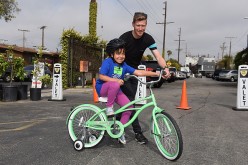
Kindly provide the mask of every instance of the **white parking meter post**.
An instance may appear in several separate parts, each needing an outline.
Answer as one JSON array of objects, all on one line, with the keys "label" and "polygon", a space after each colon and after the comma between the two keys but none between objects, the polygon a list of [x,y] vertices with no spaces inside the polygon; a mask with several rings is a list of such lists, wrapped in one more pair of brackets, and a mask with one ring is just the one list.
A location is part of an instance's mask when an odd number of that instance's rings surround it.
[{"label": "white parking meter post", "polygon": [[238,77],[237,94],[237,107],[232,109],[236,110],[241,110],[246,111],[244,110],[248,111],[248,65],[240,65],[238,71]]},{"label": "white parking meter post", "polygon": [[55,63],[54,65],[53,74],[53,78],[52,91],[52,95],[51,99],[47,99],[50,101],[63,101],[67,100],[63,98],[62,80],[62,65],[59,63]]},{"label": "white parking meter post", "polygon": [[[137,89],[135,99],[137,99],[141,98],[146,97],[146,85],[143,84],[138,81]],[[146,82],[146,77],[144,76],[140,76],[138,77],[142,82]],[[146,70],[146,66],[144,65],[139,65],[138,68],[140,70]],[[142,105],[146,104],[147,101],[145,100],[143,101],[137,102],[136,104],[138,105]]]}]

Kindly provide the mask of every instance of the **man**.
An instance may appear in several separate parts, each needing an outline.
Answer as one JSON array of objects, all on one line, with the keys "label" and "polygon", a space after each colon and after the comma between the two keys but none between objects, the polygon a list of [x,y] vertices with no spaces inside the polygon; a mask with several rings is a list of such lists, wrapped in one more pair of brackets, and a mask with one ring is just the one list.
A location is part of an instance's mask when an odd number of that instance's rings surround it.
[{"label": "man", "polygon": [[[157,47],[155,41],[152,36],[146,33],[145,32],[147,24],[147,14],[140,12],[136,12],[134,15],[132,24],[133,28],[133,30],[126,32],[119,37],[124,40],[126,43],[125,50],[126,48],[126,57],[125,62],[129,65],[136,69],[137,69],[140,64],[143,54],[147,47],[148,48],[149,48],[161,67],[165,69],[166,74],[165,78],[169,76],[169,71],[167,67],[166,63],[157,49]],[[137,88],[138,81],[135,79],[129,79],[121,88],[123,92],[130,100],[131,101],[135,99],[135,96]],[[138,118],[132,123],[134,134],[135,132],[135,139],[138,143],[142,144],[146,144],[148,141],[147,139],[142,133]],[[134,110],[132,116],[135,112]]]}]

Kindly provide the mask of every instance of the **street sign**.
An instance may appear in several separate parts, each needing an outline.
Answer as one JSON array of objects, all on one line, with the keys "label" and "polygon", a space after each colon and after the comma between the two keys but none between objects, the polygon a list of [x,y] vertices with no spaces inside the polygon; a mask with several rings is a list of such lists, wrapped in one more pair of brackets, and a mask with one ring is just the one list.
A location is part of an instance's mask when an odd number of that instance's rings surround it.
[{"label": "street sign", "polygon": [[[136,94],[135,99],[137,99],[141,98],[146,97],[146,85],[143,84],[138,81],[138,84]],[[138,68],[140,70],[146,70],[146,66],[144,65],[139,65]],[[146,76],[140,76],[138,77],[141,81],[146,82]],[[146,100],[138,102],[135,104],[142,105],[146,104]]]},{"label": "street sign", "polygon": [[56,63],[54,64],[53,77],[52,94],[52,98],[47,100],[51,101],[65,101],[65,99],[63,97],[62,80],[62,65],[60,63]]},{"label": "street sign", "polygon": [[248,110],[248,65],[241,65],[239,66],[238,75],[238,79],[237,96],[237,107],[232,109],[237,110]]}]

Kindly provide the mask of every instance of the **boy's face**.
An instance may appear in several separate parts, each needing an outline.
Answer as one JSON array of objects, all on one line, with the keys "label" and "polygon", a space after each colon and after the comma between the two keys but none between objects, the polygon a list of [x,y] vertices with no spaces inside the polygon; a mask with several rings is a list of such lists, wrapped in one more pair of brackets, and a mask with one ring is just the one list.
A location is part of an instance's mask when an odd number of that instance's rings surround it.
[{"label": "boy's face", "polygon": [[119,64],[123,63],[125,59],[125,51],[122,47],[121,49],[116,50],[114,53],[113,57],[115,61]]}]

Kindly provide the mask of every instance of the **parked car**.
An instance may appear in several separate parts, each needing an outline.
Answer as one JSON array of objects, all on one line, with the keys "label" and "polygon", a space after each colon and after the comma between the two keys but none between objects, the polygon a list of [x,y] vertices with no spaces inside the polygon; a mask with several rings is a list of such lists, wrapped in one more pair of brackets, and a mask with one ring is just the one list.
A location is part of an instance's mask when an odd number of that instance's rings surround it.
[{"label": "parked car", "polygon": [[[157,62],[158,61],[142,61],[141,64],[146,66],[146,70],[149,71],[154,71],[152,72],[160,71],[161,69],[161,68]],[[162,77],[161,79],[158,83],[154,84],[154,86],[152,87],[159,88],[163,85],[164,81],[164,80]],[[146,76],[146,80],[147,82],[152,81],[156,81],[158,78],[159,77]]]},{"label": "parked car", "polygon": [[[9,69],[8,67],[2,75],[0,75],[0,79],[1,79],[5,82],[10,82],[11,78],[11,67],[9,67]],[[12,81],[20,81],[20,79],[16,77],[13,77]]]},{"label": "parked car", "polygon": [[195,76],[197,78],[202,78],[202,74],[199,72],[200,73],[196,73]]},{"label": "parked car", "polygon": [[[25,79],[29,80],[27,81],[32,81],[33,76],[32,72],[34,69],[34,65],[29,65],[24,67],[25,75]],[[52,76],[52,72],[50,70],[46,65],[44,68],[44,72],[45,76],[46,74],[50,76],[51,77]]]},{"label": "parked car", "polygon": [[236,70],[222,70],[219,74],[219,80],[227,80],[232,82],[237,81],[238,77],[238,71]]},{"label": "parked car", "polygon": [[218,81],[219,79],[219,73],[224,69],[216,69],[213,74],[212,77],[212,79],[214,79]]},{"label": "parked car", "polygon": [[6,69],[4,73],[1,75],[0,74],[0,79],[1,79],[5,82],[10,82],[11,78],[11,68],[7,68],[9,69]]},{"label": "parked car", "polygon": [[186,74],[185,73],[181,71],[177,71],[176,73],[176,77],[179,81],[180,80],[186,79]]},{"label": "parked car", "polygon": [[183,72],[186,76],[186,78],[189,78],[191,74],[190,72],[184,71],[180,71]]},{"label": "parked car", "polygon": [[206,73],[206,78],[212,78],[212,73]]},{"label": "parked car", "polygon": [[174,82],[176,79],[176,75],[177,69],[174,67],[169,67],[170,77],[166,80],[169,82]]}]

